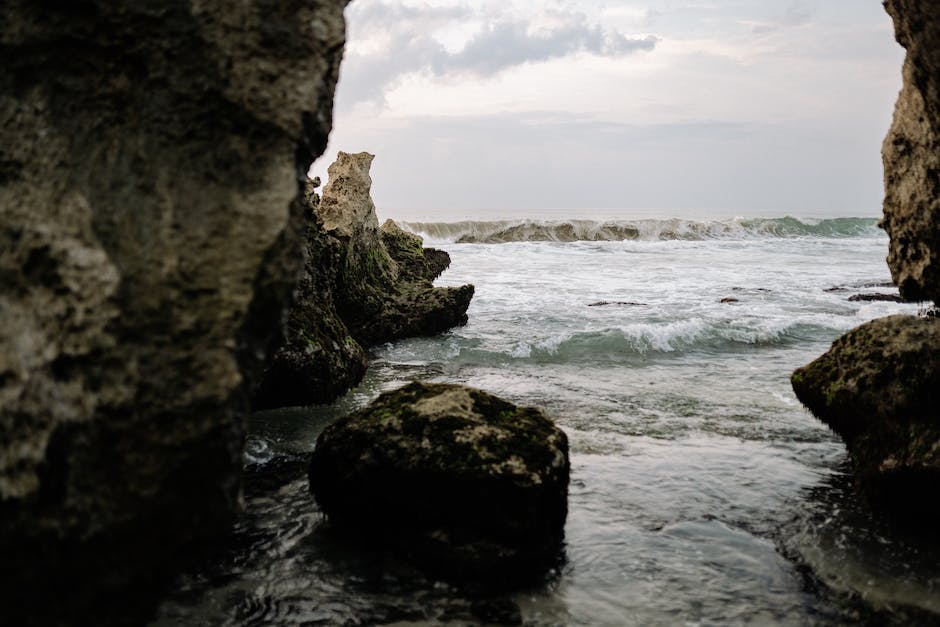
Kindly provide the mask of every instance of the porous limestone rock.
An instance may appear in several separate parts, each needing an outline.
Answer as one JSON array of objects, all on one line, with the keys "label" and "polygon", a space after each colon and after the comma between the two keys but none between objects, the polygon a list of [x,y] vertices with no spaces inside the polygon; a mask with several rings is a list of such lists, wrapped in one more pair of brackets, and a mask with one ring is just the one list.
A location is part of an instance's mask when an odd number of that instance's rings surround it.
[{"label": "porous limestone rock", "polygon": [[371,181],[369,170],[374,155],[366,153],[352,154],[341,152],[329,169],[330,180],[320,199],[309,182],[306,197],[306,265],[288,320],[287,339],[274,355],[262,378],[254,401],[257,408],[328,403],[360,381],[367,367],[364,347],[415,335],[433,335],[467,322],[467,309],[473,294],[473,286],[436,288],[431,283],[451,263],[447,252],[422,247],[422,238],[402,230],[390,220],[380,229],[370,195]]},{"label": "porous limestone rock", "polygon": [[883,144],[883,160],[885,172],[884,227],[890,237],[888,264],[903,297],[908,300],[931,300],[940,304],[940,15],[934,0],[887,0],[884,5],[894,20],[897,41],[907,50],[903,71],[903,86],[897,102],[892,126]]},{"label": "porous limestone rock", "polygon": [[539,409],[518,407],[482,391],[458,385],[413,383],[382,395],[367,407],[330,425],[318,438],[309,471],[311,489],[319,505],[336,528],[349,530],[358,537],[400,550],[437,576],[496,587],[510,587],[540,576],[558,561],[566,516],[569,473],[567,437]]},{"label": "porous limestone rock", "polygon": [[896,315],[866,323],[836,340],[826,354],[794,372],[791,383],[799,399],[845,440],[860,486],[885,510],[909,521],[940,521],[940,318]]},{"label": "porous limestone rock", "polygon": [[390,218],[381,225],[380,233],[383,244],[391,257],[396,261],[400,279],[413,282],[433,281],[441,275],[450,265],[450,257],[446,252],[436,249],[423,247],[422,237],[404,230]]},{"label": "porous limestone rock", "polygon": [[89,0],[46,2],[8,0],[0,12],[0,346],[0,624],[69,621],[76,624],[140,623],[163,579],[199,540],[222,532],[238,504],[246,389],[275,338],[302,260],[301,174],[324,148],[331,125],[332,98],[344,41],[343,0],[221,2],[217,0],[145,2]]},{"label": "porous limestone rock", "polygon": [[[367,346],[411,336],[436,334],[467,321],[466,312],[473,294],[473,286],[434,288],[430,271],[424,276],[416,276],[413,271],[412,244],[386,249],[371,198],[371,179],[369,172],[374,156],[364,152],[355,154],[340,152],[328,171],[330,180],[324,189],[317,212],[322,218],[326,232],[341,242],[345,250],[342,267],[337,282],[336,309],[356,341]],[[442,265],[438,255],[434,256],[436,267]],[[395,240],[394,234],[387,232],[385,238]],[[406,266],[405,273],[401,272],[400,265]]]},{"label": "porous limestone rock", "polygon": [[320,200],[315,191],[320,181],[307,181],[305,197],[305,264],[288,317],[285,341],[274,353],[261,378],[253,402],[257,409],[328,403],[359,383],[365,373],[368,361],[364,350],[352,337],[335,308],[337,281],[345,255],[345,249],[337,239],[327,234],[316,209]]}]

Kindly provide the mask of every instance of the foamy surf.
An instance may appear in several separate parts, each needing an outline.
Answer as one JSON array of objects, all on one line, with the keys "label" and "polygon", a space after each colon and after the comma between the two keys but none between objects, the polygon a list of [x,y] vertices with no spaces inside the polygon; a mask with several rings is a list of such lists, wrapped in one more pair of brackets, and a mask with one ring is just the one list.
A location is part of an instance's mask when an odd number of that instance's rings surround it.
[{"label": "foamy surf", "polygon": [[787,216],[780,218],[737,218],[726,220],[643,219],[619,221],[601,221],[576,219],[553,221],[532,220],[437,222],[399,222],[402,227],[423,237],[430,243],[481,243],[607,241],[640,240],[644,241],[683,240],[794,238],[841,238],[878,236],[882,233],[875,218],[859,218],[801,219]]}]

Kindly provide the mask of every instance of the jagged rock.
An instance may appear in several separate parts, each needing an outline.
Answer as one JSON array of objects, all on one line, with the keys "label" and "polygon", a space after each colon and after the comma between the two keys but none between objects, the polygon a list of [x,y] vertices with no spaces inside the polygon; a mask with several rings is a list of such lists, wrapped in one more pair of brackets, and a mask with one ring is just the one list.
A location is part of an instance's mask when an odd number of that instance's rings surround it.
[{"label": "jagged rock", "polygon": [[366,408],[332,423],[318,438],[309,471],[311,491],[331,522],[339,528],[353,531],[356,537],[399,548],[437,576],[499,587],[514,585],[541,575],[558,560],[566,515],[569,469],[567,436],[536,408],[521,408],[481,391],[457,385],[414,383],[384,394]]},{"label": "jagged rock", "polygon": [[365,352],[358,342],[353,339],[335,307],[338,274],[343,266],[344,250],[339,241],[327,234],[315,210],[319,200],[314,191],[318,181],[308,181],[306,195],[308,204],[306,213],[305,264],[288,317],[285,342],[276,350],[259,383],[254,402],[256,409],[329,403],[359,383],[364,375],[368,364]]},{"label": "jagged rock", "polygon": [[433,335],[467,322],[466,312],[473,294],[473,285],[435,289],[431,282],[451,263],[445,251],[423,248],[421,237],[404,231],[390,220],[380,230],[370,195],[371,181],[369,169],[374,156],[368,153],[352,154],[341,152],[329,169],[330,179],[320,199],[315,192],[317,181],[308,182],[306,193],[306,265],[288,321],[287,340],[276,352],[261,380],[254,403],[258,408],[328,403],[359,382],[366,370],[367,360],[362,347],[412,336]]},{"label": "jagged rock", "polygon": [[940,304],[940,18],[934,0],[887,0],[884,5],[894,20],[897,41],[906,49],[907,53],[903,69],[903,86],[896,105],[893,123],[883,145],[883,159],[885,171],[884,227],[890,237],[888,263],[904,300],[931,300]]},{"label": "jagged rock", "polygon": [[140,624],[166,575],[203,540],[223,533],[238,502],[246,398],[244,382],[256,377],[262,360],[277,332],[299,268],[302,229],[299,175],[324,148],[331,125],[332,96],[344,39],[343,0],[314,0],[304,3],[141,2],[90,0],[56,3],[10,0],[0,8],[0,277],[0,623]]},{"label": "jagged rock", "polygon": [[423,282],[432,281],[439,277],[450,265],[450,256],[444,251],[423,247],[423,241],[420,236],[403,230],[397,223],[390,219],[382,225],[380,231],[383,244],[391,257],[397,264],[399,276],[402,280],[413,282]]},{"label": "jagged rock", "polygon": [[898,315],[872,321],[855,329],[837,340],[826,354],[804,367],[796,370],[792,376],[793,387],[800,400],[845,440],[860,484],[878,505],[909,520],[940,520],[940,403],[940,319]]}]

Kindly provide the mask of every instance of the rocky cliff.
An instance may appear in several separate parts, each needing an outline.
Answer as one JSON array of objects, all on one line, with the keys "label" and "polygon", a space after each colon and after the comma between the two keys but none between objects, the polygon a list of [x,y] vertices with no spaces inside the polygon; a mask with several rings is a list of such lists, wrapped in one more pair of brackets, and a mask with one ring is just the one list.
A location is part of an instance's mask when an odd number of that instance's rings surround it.
[{"label": "rocky cliff", "polygon": [[894,20],[897,40],[907,51],[903,69],[903,86],[896,105],[893,123],[883,146],[883,160],[885,172],[884,226],[891,239],[888,263],[903,297],[910,300],[932,300],[940,303],[940,19],[937,15],[937,5],[931,0],[886,0],[885,7]]},{"label": "rocky cliff", "polygon": [[365,347],[410,336],[432,335],[467,322],[467,309],[475,289],[471,286],[433,288],[432,281],[451,263],[446,252],[423,247],[421,237],[402,231],[392,220],[379,227],[371,192],[370,167],[374,156],[368,153],[340,153],[329,169],[329,182],[319,199],[311,181],[306,199],[306,265],[288,321],[287,341],[277,350],[261,380],[255,403],[258,408],[328,403],[361,380],[366,368]]},{"label": "rocky cliff", "polygon": [[[793,387],[800,400],[845,440],[860,485],[874,503],[905,522],[932,525],[940,520],[940,381],[940,320],[934,317],[891,316],[865,324],[837,340],[826,354],[792,374]],[[886,0],[885,7],[894,20],[897,40],[908,51],[903,68],[903,87],[897,102],[893,124],[883,146],[885,177],[884,226],[890,237],[888,265],[904,299],[937,301],[940,296],[940,17],[932,0]]]},{"label": "rocky cliff", "polygon": [[0,11],[0,355],[0,622],[138,623],[151,594],[193,543],[223,531],[238,502],[247,381],[257,376],[265,353],[275,339],[302,259],[302,174],[325,146],[331,123],[332,98],[344,41],[343,0],[221,2],[214,0],[139,2],[9,0]]}]

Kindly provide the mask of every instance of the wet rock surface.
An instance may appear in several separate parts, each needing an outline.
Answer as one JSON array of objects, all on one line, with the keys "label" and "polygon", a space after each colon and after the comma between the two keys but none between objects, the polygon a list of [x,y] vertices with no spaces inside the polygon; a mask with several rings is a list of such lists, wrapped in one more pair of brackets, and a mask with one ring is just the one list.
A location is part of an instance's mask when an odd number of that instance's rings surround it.
[{"label": "wet rock surface", "polygon": [[851,302],[894,302],[898,303],[903,302],[902,298],[896,294],[869,293],[865,294],[856,294],[846,299]]},{"label": "wet rock surface", "polygon": [[352,154],[341,152],[329,169],[330,181],[319,198],[309,183],[306,198],[306,265],[288,320],[287,341],[277,350],[260,383],[255,400],[256,407],[263,408],[328,403],[359,382],[368,366],[364,348],[405,337],[433,335],[467,322],[467,312],[474,289],[472,285],[436,288],[431,283],[451,264],[447,252],[423,247],[421,237],[404,231],[389,220],[380,230],[371,196],[370,166],[374,156],[368,153]]},{"label": "wet rock surface", "polygon": [[792,374],[793,388],[801,401],[845,440],[859,483],[877,505],[909,521],[940,520],[940,377],[940,319],[898,315],[872,321],[848,333],[835,342],[829,352]]},{"label": "wet rock surface", "polygon": [[225,529],[238,503],[247,381],[255,378],[279,328],[300,265],[302,192],[298,176],[324,148],[331,125],[332,96],[344,41],[343,0],[315,0],[306,3],[132,2],[38,2],[13,0],[0,9],[0,271],[0,613],[0,623],[139,624],[167,575],[200,544]]},{"label": "wet rock surface", "polygon": [[309,469],[310,490],[334,527],[354,533],[357,539],[395,548],[436,576],[491,588],[508,588],[537,578],[558,563],[566,516],[569,469],[567,437],[536,408],[520,408],[482,391],[457,385],[415,383],[382,395],[367,407],[332,424],[319,436]]}]

